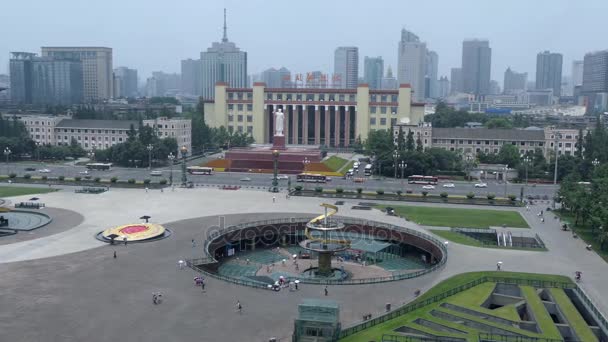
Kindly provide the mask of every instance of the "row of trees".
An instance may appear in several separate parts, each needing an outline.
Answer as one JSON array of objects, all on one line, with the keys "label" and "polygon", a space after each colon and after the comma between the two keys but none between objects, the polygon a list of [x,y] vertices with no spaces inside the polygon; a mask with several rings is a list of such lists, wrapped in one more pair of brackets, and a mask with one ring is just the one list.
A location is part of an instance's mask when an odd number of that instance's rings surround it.
[{"label": "row of trees", "polygon": [[509,117],[502,117],[490,116],[484,113],[470,113],[465,110],[456,110],[443,102],[438,102],[435,108],[435,113],[425,116],[425,121],[432,123],[433,127],[443,128],[464,127],[467,122],[478,122],[484,124],[485,127],[490,128],[502,128],[506,129],[518,127],[526,127],[530,126],[530,119],[520,114],[516,114]]}]

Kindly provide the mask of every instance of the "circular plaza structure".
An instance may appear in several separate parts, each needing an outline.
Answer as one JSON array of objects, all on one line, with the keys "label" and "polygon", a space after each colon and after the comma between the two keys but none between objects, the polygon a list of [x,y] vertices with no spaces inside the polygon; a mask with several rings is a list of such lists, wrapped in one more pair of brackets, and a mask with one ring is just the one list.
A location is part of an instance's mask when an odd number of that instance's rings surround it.
[{"label": "circular plaza structure", "polygon": [[16,210],[3,208],[0,212],[0,228],[2,228],[17,231],[31,231],[44,226],[50,223],[52,219],[49,215],[43,213],[24,210]]},{"label": "circular plaza structure", "polygon": [[279,281],[284,283],[295,282],[339,285],[372,283],[393,281],[417,277],[434,271],[443,266],[447,259],[447,250],[443,242],[416,230],[379,222],[346,217],[334,217],[329,221],[322,215],[317,217],[285,218],[250,222],[210,232],[204,246],[204,258],[191,260],[191,265],[210,276],[234,283],[256,287],[267,288]]},{"label": "circular plaza structure", "polygon": [[170,235],[170,231],[158,224],[150,223],[136,223],[132,224],[128,224],[115,227],[109,228],[97,234],[97,238],[102,241],[111,243],[114,241],[124,242],[122,241],[133,242],[147,242],[162,239]]}]

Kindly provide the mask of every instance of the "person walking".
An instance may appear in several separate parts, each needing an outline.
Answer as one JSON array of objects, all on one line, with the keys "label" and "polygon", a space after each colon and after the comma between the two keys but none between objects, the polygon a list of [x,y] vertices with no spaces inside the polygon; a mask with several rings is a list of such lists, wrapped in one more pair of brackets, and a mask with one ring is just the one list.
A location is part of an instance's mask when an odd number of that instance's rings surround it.
[{"label": "person walking", "polygon": [[117,253],[114,249],[113,256],[113,258],[116,259],[117,257]]},{"label": "person walking", "polygon": [[237,300],[237,310],[239,313],[240,315],[242,312],[242,306],[240,302],[240,301]]},{"label": "person walking", "polygon": [[125,237],[127,236],[123,237],[123,241],[125,246],[127,246],[127,237]]},{"label": "person walking", "polygon": [[207,292],[205,290],[205,283],[203,279],[201,282],[202,293],[203,291],[203,293]]},{"label": "person walking", "polygon": [[328,288],[326,285],[324,288],[324,295],[327,296],[328,296]]},{"label": "person walking", "polygon": [[196,247],[196,243],[194,239],[191,240],[192,244],[192,247],[195,248]]},{"label": "person walking", "polygon": [[274,195],[272,198],[273,203],[277,202],[276,201],[276,197]]}]

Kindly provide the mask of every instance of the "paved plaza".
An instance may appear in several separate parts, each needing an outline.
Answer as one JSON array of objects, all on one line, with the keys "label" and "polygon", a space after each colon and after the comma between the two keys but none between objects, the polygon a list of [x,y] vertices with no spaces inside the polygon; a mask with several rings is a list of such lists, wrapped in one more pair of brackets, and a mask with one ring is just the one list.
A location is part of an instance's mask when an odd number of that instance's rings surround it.
[{"label": "paved plaza", "polygon": [[[586,250],[584,243],[559,229],[559,223],[548,213],[543,224],[535,214],[549,205],[543,204],[529,210],[519,209],[534,231],[541,236],[549,251],[538,252],[479,248],[449,243],[447,264],[440,270],[421,277],[402,281],[365,285],[330,286],[327,298],[323,293],[323,286],[303,284],[297,292],[284,291],[276,292],[235,285],[209,278],[204,294],[192,280],[198,274],[189,269],[178,270],[177,260],[202,256],[202,244],[210,228],[272,218],[311,216],[320,212],[322,199],[277,196],[276,204],[272,200],[273,194],[261,191],[201,189],[149,190],[113,189],[100,195],[78,194],[65,190],[40,196],[53,220],[49,225],[37,230],[41,234],[32,239],[0,241],[0,341],[96,341],[119,340],[142,341],[208,341],[221,340],[244,341],[266,341],[272,336],[286,342],[290,339],[298,304],[305,298],[326,298],[335,300],[341,305],[341,319],[345,327],[361,319],[364,314],[370,313],[375,316],[383,312],[386,302],[396,306],[413,300],[415,288],[425,290],[442,280],[459,273],[495,269],[497,261],[503,261],[503,270],[571,275],[577,270],[583,272],[582,287],[602,311],[608,312],[606,263],[598,256]],[[150,222],[162,224],[173,232],[169,238],[153,242],[111,246],[95,239],[95,234],[109,227],[139,222],[142,215],[151,215]],[[348,201],[340,209],[339,215],[385,222],[423,231],[425,228],[399,218],[388,216],[378,210],[362,211],[349,209],[356,201]],[[152,292],[164,293],[164,303],[157,305],[152,304]],[[236,311],[237,300],[243,305],[242,315]],[[13,202],[27,200],[25,196],[10,198]]]}]

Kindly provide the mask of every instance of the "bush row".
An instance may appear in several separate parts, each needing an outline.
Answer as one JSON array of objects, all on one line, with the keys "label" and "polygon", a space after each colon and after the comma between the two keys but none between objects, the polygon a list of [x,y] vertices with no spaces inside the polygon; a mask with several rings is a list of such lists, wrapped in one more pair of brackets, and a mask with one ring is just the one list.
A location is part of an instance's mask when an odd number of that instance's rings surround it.
[{"label": "bush row", "polygon": [[[485,197],[489,200],[496,200],[496,195],[492,193],[488,193]],[[314,188],[314,193],[321,193],[325,191],[323,187],[318,186]],[[477,198],[473,192],[466,193],[466,199],[472,199]],[[438,195],[443,199],[447,199],[450,195],[446,192],[442,192]],[[339,187],[335,189],[335,193],[340,194],[345,193],[345,189]],[[516,195],[511,194],[506,197],[512,201],[514,201],[517,199]],[[304,186],[298,185],[294,187],[294,191],[302,191]],[[377,195],[384,195],[385,191],[382,189],[378,189],[375,191]],[[364,188],[356,188],[356,194],[362,194]],[[421,195],[425,197],[430,193],[427,191],[421,191]],[[404,191],[398,190],[394,192],[399,196],[402,196],[403,192]],[[407,194],[412,194],[412,191],[406,191]]]}]

